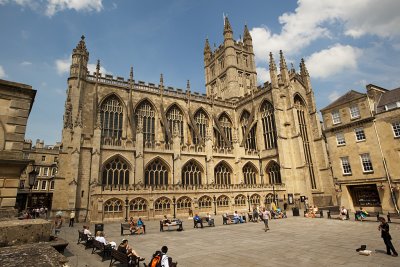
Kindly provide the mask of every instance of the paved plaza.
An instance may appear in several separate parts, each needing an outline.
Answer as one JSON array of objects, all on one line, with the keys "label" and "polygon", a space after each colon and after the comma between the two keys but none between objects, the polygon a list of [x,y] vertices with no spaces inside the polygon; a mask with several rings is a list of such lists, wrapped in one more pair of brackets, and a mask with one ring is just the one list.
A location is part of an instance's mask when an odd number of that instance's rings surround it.
[{"label": "paved plaza", "polygon": [[[159,232],[159,221],[146,221],[146,235],[125,235],[129,242],[140,255],[146,258],[146,264],[150,260],[152,253],[166,244],[169,248],[169,254],[180,267],[203,266],[334,266],[400,266],[400,259],[385,254],[385,247],[379,231],[377,222],[366,222],[344,221],[322,218],[311,219],[302,217],[291,217],[284,219],[270,221],[270,231],[264,232],[262,223],[247,223],[235,225],[222,225],[222,216],[216,215],[216,227],[199,229],[194,229],[192,220],[184,219],[184,231]],[[67,239],[70,243],[65,253],[69,260],[70,266],[78,267],[93,266],[109,266],[110,260],[102,262],[99,255],[91,254],[91,249],[85,250],[83,244],[77,245],[77,230],[82,228],[83,223],[77,223],[73,228],[63,227],[60,237]],[[119,223],[106,223],[104,227],[107,240],[119,243],[122,239]],[[392,223],[390,230],[395,248],[400,251],[400,224]],[[355,250],[363,244],[367,245],[367,249],[372,250],[372,255],[368,256],[359,255]],[[90,230],[94,233],[94,225],[90,225]]]}]

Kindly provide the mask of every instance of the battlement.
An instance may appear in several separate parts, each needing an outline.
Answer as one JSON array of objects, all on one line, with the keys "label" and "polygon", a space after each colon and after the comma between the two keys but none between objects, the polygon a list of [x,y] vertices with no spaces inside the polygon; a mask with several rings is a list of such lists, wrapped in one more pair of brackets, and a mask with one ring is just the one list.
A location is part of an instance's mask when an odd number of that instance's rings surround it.
[{"label": "battlement", "polygon": [[[131,79],[125,79],[119,76],[115,77],[112,75],[99,73],[98,82],[102,84],[106,84],[114,86],[121,87],[126,89],[130,89],[131,83]],[[156,93],[161,94],[159,85],[152,83],[147,83],[143,81],[139,81],[133,80],[132,82],[133,90]],[[169,96],[187,99],[187,91],[180,88],[176,88],[169,86],[164,86],[164,95]],[[211,100],[206,94],[197,92],[190,92],[190,99],[193,101],[205,102],[211,104]],[[229,101],[219,100],[215,99],[214,103],[224,106],[228,106],[233,107],[234,103]],[[90,74],[89,71],[86,80],[90,82],[96,82],[96,73]]]}]

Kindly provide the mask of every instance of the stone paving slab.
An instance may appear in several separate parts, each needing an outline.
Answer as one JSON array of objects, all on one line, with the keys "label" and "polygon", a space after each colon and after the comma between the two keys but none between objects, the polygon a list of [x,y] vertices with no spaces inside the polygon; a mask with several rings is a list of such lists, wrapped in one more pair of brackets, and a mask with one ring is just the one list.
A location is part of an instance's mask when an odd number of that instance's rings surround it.
[{"label": "stone paving slab", "polygon": [[[195,229],[191,220],[184,220],[184,231],[159,232],[159,221],[146,221],[146,235],[124,236],[139,254],[146,259],[147,264],[154,251],[166,244],[169,248],[169,254],[180,267],[205,266],[284,266],[400,266],[400,257],[396,258],[385,254],[385,247],[379,231],[377,222],[359,222],[297,217],[270,221],[270,231],[264,232],[262,223],[248,223],[236,225],[223,225],[220,216],[216,216],[216,227]],[[109,266],[109,260],[101,262],[101,256],[91,254],[91,249],[85,250],[83,245],[77,245],[77,230],[82,228],[83,223],[78,223],[73,228],[63,227],[60,237],[69,241],[69,245],[65,253],[69,261],[70,266],[78,267],[95,266]],[[123,238],[120,234],[120,222],[118,223],[105,223],[106,239],[119,243]],[[395,248],[400,252],[400,224],[391,223],[390,230]],[[373,251],[372,256],[361,256],[354,250],[363,244],[367,245],[367,249]],[[90,225],[90,230],[94,233],[94,225]]]}]

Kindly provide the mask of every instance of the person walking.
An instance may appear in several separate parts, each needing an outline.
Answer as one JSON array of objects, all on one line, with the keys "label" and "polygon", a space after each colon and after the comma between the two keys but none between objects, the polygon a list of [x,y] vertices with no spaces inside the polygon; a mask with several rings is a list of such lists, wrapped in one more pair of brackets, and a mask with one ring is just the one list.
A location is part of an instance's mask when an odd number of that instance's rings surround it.
[{"label": "person walking", "polygon": [[73,227],[74,225],[75,216],[75,212],[73,211],[71,211],[70,216],[69,227]]},{"label": "person walking", "polygon": [[265,230],[266,233],[269,229],[268,220],[271,219],[271,213],[265,208],[263,208],[262,216],[264,223],[265,227],[264,231]]},{"label": "person walking", "polygon": [[[386,246],[387,254],[396,257],[398,256],[398,254],[395,249],[391,241],[391,236],[389,232],[389,225],[383,217],[379,217],[379,220],[381,223],[378,228],[379,231],[381,231],[381,236],[383,239]],[[391,250],[394,253],[392,254],[391,255]]]}]

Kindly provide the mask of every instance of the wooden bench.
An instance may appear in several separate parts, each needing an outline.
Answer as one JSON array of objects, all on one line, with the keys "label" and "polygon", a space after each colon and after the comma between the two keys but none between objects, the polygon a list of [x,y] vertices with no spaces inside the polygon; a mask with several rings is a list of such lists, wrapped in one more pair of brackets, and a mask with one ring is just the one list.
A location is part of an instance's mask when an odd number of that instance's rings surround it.
[{"label": "wooden bench", "polygon": [[[173,262],[171,257],[168,257],[169,266],[172,267],[177,267],[178,263],[179,262]],[[145,267],[150,267],[148,264],[144,263],[143,263]]]},{"label": "wooden bench", "polygon": [[[124,235],[124,231],[126,230],[130,232],[128,233],[131,234],[130,228],[130,224],[128,223],[121,223],[121,235]],[[145,231],[145,226],[144,224],[142,225],[143,229],[143,234],[145,234],[146,230]]]},{"label": "wooden bench", "polygon": [[85,245],[85,249],[89,247],[91,247],[93,240],[94,239],[89,238],[89,236],[85,234],[84,233],[82,230],[78,230],[78,239],[77,244],[81,244],[81,243]]},{"label": "wooden bench", "polygon": [[390,224],[392,222],[391,219],[400,219],[400,214],[396,213],[392,213],[388,212],[387,219],[387,220]]},{"label": "wooden bench", "polygon": [[161,220],[160,223],[160,232],[162,232],[164,231],[164,227],[167,227],[167,230],[170,231],[172,227],[176,227],[176,230],[179,231],[183,231],[183,222],[179,220],[175,221],[173,221],[170,223],[165,223],[164,220]]},{"label": "wooden bench", "polygon": [[102,243],[96,240],[93,240],[92,245],[93,246],[92,253],[93,254],[99,250],[102,257],[102,260],[103,262],[107,255],[108,256],[109,256],[112,250],[112,248],[110,244],[105,245]]},{"label": "wooden bench", "polygon": [[126,264],[126,266],[131,267],[139,267],[140,262],[138,257],[135,256],[129,257],[125,254],[117,250],[113,249],[111,249],[111,260],[109,266],[110,267],[116,262],[120,262],[122,264]]},{"label": "wooden bench", "polygon": [[[379,212],[369,212],[366,214],[366,218],[362,219],[362,221],[379,221]],[[357,218],[357,214],[358,214],[356,211],[355,216],[355,221],[361,221]]]},{"label": "wooden bench", "polygon": [[[335,216],[335,218],[340,218],[341,214],[340,209],[338,206],[337,208],[333,208],[328,210],[327,213],[327,215],[328,219],[332,219],[332,216]],[[347,210],[346,216],[346,220],[349,220],[350,219],[349,214],[349,210]],[[337,216],[339,217],[336,217]]]},{"label": "wooden bench", "polygon": [[[222,215],[223,220],[223,224],[227,225],[230,224],[235,224],[235,222],[234,215],[232,214],[227,214],[227,216]],[[247,221],[245,216],[239,216],[243,221],[243,223],[246,223]]]},{"label": "wooden bench", "polygon": [[[209,219],[208,217],[201,217],[201,219],[203,226],[206,226],[215,227],[214,219],[213,218]],[[196,222],[193,218],[194,226],[194,228],[198,228],[198,224],[200,224],[200,222]]]}]

